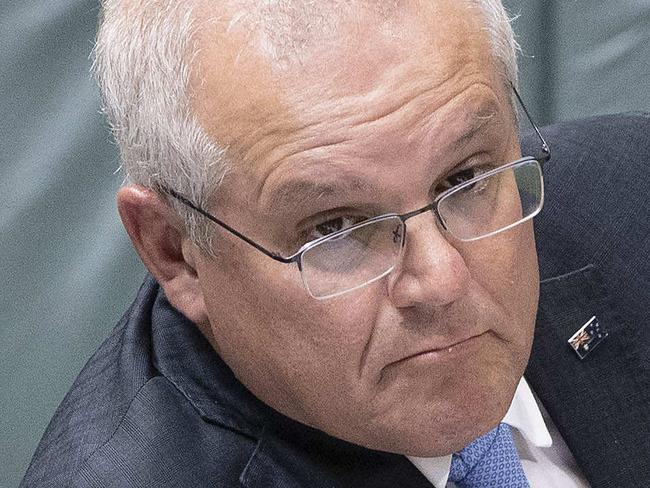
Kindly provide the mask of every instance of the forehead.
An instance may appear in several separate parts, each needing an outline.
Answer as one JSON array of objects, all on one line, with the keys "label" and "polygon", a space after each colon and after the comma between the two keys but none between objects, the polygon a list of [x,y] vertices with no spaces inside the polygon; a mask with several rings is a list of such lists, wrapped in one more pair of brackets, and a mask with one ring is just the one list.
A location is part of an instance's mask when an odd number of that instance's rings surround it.
[{"label": "forehead", "polygon": [[[477,83],[494,84],[495,76],[489,42],[478,11],[462,0],[434,0],[419,2],[394,2],[394,8],[382,11],[360,7],[347,7],[336,14],[325,8],[321,14],[328,17],[322,23],[323,29],[299,29],[294,40],[289,29],[284,35],[268,36],[269,28],[255,15],[241,9],[241,2],[233,2],[224,16],[205,17],[211,19],[199,37],[199,55],[193,71],[194,107],[202,124],[217,143],[228,148],[232,159],[238,164],[251,167],[264,160],[278,161],[309,144],[324,147],[350,135],[350,129],[370,121],[383,119],[398,109],[415,120],[422,117],[421,111],[446,104],[454,90],[449,88],[472,76]],[[268,47],[279,39],[296,43],[295,51],[291,57]],[[402,110],[412,100],[425,96],[428,102]]]}]

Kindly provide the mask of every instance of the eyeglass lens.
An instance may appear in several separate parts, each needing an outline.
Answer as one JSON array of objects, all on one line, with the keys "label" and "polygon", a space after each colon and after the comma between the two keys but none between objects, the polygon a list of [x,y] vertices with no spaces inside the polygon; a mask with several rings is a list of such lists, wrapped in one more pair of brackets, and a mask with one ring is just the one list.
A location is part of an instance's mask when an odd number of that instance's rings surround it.
[{"label": "eyeglass lens", "polygon": [[438,204],[438,210],[444,225],[449,233],[459,240],[470,241],[486,237],[509,228],[532,216],[540,208],[542,193],[542,181],[541,168],[536,160],[524,160],[490,176],[466,185],[461,185],[445,196]]},{"label": "eyeglass lens", "polygon": [[301,263],[303,281],[310,293],[317,298],[325,298],[346,292],[374,281],[388,274],[398,262],[404,236],[405,225],[398,216],[392,216],[353,228],[330,239],[326,239],[303,253]]}]

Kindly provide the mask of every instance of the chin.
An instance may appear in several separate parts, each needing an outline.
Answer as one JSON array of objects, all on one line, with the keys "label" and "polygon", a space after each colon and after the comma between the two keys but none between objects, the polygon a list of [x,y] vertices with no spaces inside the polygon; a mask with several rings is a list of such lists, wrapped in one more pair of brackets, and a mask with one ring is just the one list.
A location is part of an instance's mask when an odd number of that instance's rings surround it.
[{"label": "chin", "polygon": [[511,397],[504,396],[501,400],[491,393],[486,395],[478,395],[470,402],[455,405],[451,403],[440,402],[413,404],[411,408],[405,404],[397,411],[386,417],[371,419],[356,419],[356,426],[350,423],[346,429],[340,422],[334,429],[324,429],[336,437],[375,450],[416,457],[440,457],[459,451],[475,439],[492,430],[503,418],[511,402]]},{"label": "chin", "polygon": [[501,421],[502,415],[489,418],[482,418],[478,421],[466,422],[457,424],[441,421],[432,421],[429,425],[416,427],[412,425],[376,431],[364,437],[350,436],[343,436],[344,440],[358,444],[370,449],[421,458],[439,457],[451,454],[460,450],[477,438],[492,430]]},{"label": "chin", "polygon": [[504,374],[501,369],[486,368],[479,377],[477,371],[471,372],[460,381],[456,380],[434,384],[429,391],[421,389],[412,395],[404,394],[394,397],[397,399],[390,410],[385,410],[386,415],[379,416],[364,425],[366,438],[352,441],[374,449],[418,457],[435,457],[447,455],[463,448],[475,439],[492,430],[504,417],[511,403],[519,378],[516,374]]},{"label": "chin", "polygon": [[425,458],[445,456],[461,450],[474,440],[495,428],[499,423],[503,417],[503,415],[498,414],[487,417],[482,417],[471,422],[464,421],[455,425],[442,422],[425,434],[422,432],[418,432],[410,438],[410,442],[404,444],[400,450],[395,452],[406,455]]},{"label": "chin", "polygon": [[417,457],[438,457],[447,455],[460,450],[476,439],[496,427],[505,414],[500,411],[487,409],[492,415],[479,414],[474,418],[439,419],[437,423],[433,421],[427,429],[419,429],[403,436],[399,446],[391,452]]}]

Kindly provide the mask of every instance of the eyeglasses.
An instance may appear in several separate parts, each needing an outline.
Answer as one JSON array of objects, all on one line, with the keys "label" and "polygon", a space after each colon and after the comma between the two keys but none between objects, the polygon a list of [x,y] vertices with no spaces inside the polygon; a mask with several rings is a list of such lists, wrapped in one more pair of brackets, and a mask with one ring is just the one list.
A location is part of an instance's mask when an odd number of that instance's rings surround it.
[{"label": "eyeglasses", "polygon": [[526,108],[518,92],[513,86],[514,93],[541,142],[543,156],[539,157],[526,157],[479,174],[438,194],[432,202],[422,208],[403,214],[390,213],[367,219],[310,241],[300,247],[298,251],[288,257],[272,252],[196,205],[173,189],[165,188],[161,190],[276,261],[287,264],[296,262],[306,290],[314,299],[332,298],[357,289],[379,280],[394,270],[400,261],[405,244],[407,219],[431,211],[443,229],[457,240],[467,242],[489,237],[512,228],[531,219],[542,210],[544,195],[542,167],[550,158],[550,149]]}]

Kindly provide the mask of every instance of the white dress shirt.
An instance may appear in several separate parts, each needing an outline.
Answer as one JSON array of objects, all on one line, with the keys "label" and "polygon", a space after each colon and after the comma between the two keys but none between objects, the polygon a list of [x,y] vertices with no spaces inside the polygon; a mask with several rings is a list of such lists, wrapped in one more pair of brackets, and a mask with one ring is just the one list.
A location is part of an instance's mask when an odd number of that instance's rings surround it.
[{"label": "white dress shirt", "polygon": [[[521,378],[510,407],[502,421],[511,426],[514,439],[525,473],[531,488],[589,488],[588,484],[581,473],[572,455],[554,424],[543,407],[537,400],[524,378]],[[435,458],[427,458],[407,457],[432,484],[439,488],[454,488],[455,484],[448,481],[451,462],[451,455]]]}]

